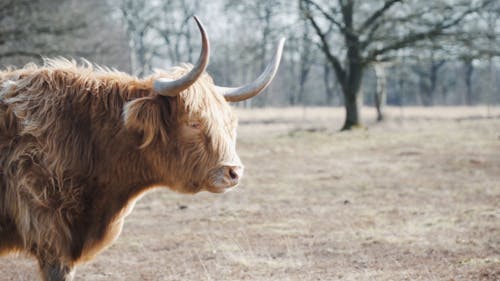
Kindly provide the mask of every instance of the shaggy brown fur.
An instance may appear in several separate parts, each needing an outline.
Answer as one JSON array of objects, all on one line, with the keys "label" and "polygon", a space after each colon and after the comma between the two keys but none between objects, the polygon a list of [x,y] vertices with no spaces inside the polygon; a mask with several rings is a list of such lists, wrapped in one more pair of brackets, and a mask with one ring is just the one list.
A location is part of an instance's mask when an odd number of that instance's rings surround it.
[{"label": "shaggy brown fur", "polygon": [[152,82],[159,76],[173,78],[181,76],[189,70],[189,66],[178,67],[167,73],[159,73],[141,80],[116,71],[95,67],[88,63],[82,66],[64,59],[47,60],[42,68],[30,64],[22,69],[0,71],[0,254],[15,251],[32,253],[38,260],[45,280],[70,280],[75,263],[90,259],[107,246],[119,235],[124,218],[131,210],[138,195],[153,186],[167,186],[180,192],[193,193],[203,190],[217,191],[213,185],[219,175],[217,171],[221,166],[239,161],[234,150],[236,120],[226,101],[215,92],[211,78],[205,74],[187,90],[172,98],[156,95],[152,89]]}]

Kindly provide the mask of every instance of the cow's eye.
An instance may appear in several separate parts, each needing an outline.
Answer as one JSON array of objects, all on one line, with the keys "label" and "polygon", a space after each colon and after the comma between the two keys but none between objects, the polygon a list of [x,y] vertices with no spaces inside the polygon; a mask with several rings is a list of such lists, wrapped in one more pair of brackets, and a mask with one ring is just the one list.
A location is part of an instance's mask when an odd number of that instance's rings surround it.
[{"label": "cow's eye", "polygon": [[194,129],[201,129],[201,123],[196,121],[194,122],[190,122],[189,121],[188,126]]}]

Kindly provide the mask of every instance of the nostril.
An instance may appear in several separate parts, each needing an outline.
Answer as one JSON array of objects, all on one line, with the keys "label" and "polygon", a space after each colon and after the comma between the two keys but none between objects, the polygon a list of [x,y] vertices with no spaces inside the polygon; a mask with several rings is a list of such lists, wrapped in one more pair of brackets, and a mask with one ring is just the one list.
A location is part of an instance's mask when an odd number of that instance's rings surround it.
[{"label": "nostril", "polygon": [[234,168],[230,167],[229,168],[229,176],[232,180],[236,180],[240,177],[239,176],[235,170]]}]

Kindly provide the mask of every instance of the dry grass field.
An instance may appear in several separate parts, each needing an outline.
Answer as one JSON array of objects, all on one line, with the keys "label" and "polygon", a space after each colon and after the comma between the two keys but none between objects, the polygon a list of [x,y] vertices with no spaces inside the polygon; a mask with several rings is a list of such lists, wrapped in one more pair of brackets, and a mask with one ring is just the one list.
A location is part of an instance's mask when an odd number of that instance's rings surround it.
[{"label": "dry grass field", "polygon": [[[301,108],[240,110],[239,153],[246,167],[246,174],[241,185],[232,192],[221,195],[205,193],[194,195],[180,195],[167,190],[156,190],[145,195],[128,218],[122,234],[115,244],[93,261],[78,267],[75,280],[391,280],[500,281],[500,108],[475,107],[471,108],[436,107],[432,108],[388,108],[389,118],[384,124],[374,124],[374,113],[368,107],[364,110],[367,129],[340,133],[343,110],[328,108]],[[37,280],[35,262],[25,257],[0,257],[0,280]]]}]

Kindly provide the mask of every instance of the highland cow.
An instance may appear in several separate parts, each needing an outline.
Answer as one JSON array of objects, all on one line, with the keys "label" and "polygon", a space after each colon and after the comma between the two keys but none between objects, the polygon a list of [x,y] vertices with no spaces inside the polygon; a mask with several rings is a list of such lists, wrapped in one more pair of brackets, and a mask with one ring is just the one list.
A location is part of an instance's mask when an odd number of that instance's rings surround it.
[{"label": "highland cow", "polygon": [[248,99],[262,92],[273,79],[280,61],[284,40],[280,41],[271,62],[258,79],[244,86],[233,88],[216,86],[210,76],[205,73],[210,51],[207,35],[201,23],[195,18],[202,36],[202,50],[198,62],[193,66],[186,65],[174,68],[168,72],[159,71],[149,77],[142,79],[87,63],[83,65],[64,59],[46,60],[43,66],[28,65],[21,69],[11,69],[0,72],[0,241],[0,254],[12,252],[26,252],[37,258],[43,280],[71,280],[77,264],[91,259],[115,240],[121,232],[124,219],[131,211],[139,195],[154,187],[167,187],[182,193],[196,193],[204,190],[219,193],[235,187],[243,174],[243,166],[235,150],[237,120],[228,103]]}]

